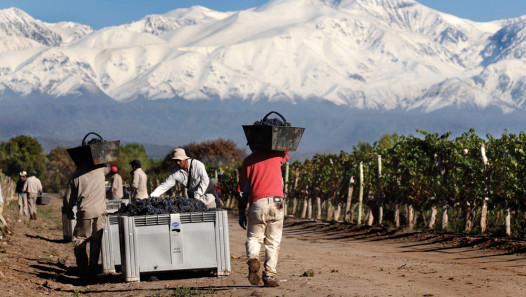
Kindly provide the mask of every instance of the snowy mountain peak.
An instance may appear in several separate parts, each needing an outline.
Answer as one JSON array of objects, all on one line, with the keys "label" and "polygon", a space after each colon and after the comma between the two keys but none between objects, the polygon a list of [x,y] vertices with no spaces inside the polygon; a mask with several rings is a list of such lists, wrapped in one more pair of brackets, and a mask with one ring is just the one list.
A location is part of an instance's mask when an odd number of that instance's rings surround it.
[{"label": "snowy mountain peak", "polygon": [[73,95],[90,90],[95,94],[103,94],[118,101],[128,101],[140,98],[151,100],[172,98],[222,100],[238,98],[248,101],[267,100],[300,103],[304,100],[314,98],[353,108],[389,110],[396,109],[419,109],[429,111],[451,106],[485,108],[493,105],[505,110],[526,109],[526,18],[486,23],[473,22],[438,12],[411,0],[273,0],[257,8],[230,12],[217,12],[201,6],[173,10],[161,15],[149,15],[136,22],[94,31],[86,26],[73,23],[48,24],[32,18],[19,9],[0,10],[0,93],[23,96],[40,93],[56,97]]},{"label": "snowy mountain peak", "polygon": [[60,36],[45,26],[43,22],[34,19],[22,10],[15,8],[10,8],[6,9],[0,10],[0,37],[20,37],[29,39],[37,42],[45,46],[59,46],[62,41],[61,36]]}]

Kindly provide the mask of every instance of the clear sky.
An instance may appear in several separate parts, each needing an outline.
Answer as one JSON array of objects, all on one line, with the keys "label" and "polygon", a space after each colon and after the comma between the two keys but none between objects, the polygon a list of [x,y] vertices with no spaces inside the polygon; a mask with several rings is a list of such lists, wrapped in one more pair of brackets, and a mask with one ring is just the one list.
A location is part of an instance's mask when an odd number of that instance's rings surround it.
[{"label": "clear sky", "polygon": [[[177,8],[199,5],[215,10],[222,11],[240,10],[259,6],[269,1],[266,0],[0,0],[0,9],[12,7],[20,8],[35,18],[47,22],[72,21],[91,26],[95,29],[99,29],[103,27],[128,23],[137,20],[149,14],[161,14]],[[417,0],[418,2],[437,10],[475,21],[490,21],[500,19],[511,18],[526,15],[526,0]]]}]

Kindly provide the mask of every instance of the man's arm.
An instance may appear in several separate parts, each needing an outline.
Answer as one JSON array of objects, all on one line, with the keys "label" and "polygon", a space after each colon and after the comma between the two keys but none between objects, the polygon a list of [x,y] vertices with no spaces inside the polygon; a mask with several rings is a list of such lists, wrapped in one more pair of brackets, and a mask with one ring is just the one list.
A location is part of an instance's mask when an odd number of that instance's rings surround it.
[{"label": "man's arm", "polygon": [[180,183],[181,177],[181,171],[177,170],[166,178],[164,182],[157,187],[150,195],[150,197],[159,197],[174,186],[176,185],[177,181],[179,181]]},{"label": "man's arm", "polygon": [[76,188],[74,184],[74,180],[72,179],[71,178],[68,182],[65,194],[63,200],[63,211],[66,213],[72,212],[73,207],[75,206],[78,198],[77,196],[78,196]]},{"label": "man's arm", "polygon": [[25,180],[23,187],[22,192],[27,192],[28,186],[28,181],[26,178],[26,182]]}]

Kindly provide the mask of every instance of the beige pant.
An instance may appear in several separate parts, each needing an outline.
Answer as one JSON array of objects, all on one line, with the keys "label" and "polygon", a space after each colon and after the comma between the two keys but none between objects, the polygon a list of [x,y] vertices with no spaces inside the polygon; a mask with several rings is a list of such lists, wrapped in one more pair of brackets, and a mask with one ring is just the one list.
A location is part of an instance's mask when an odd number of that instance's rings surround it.
[{"label": "beige pant", "polygon": [[25,194],[20,194],[19,192],[18,196],[19,214],[20,217],[24,216],[28,217],[29,215],[29,209],[27,196],[29,195]]},{"label": "beige pant", "polygon": [[37,211],[36,208],[36,201],[38,197],[38,193],[28,193],[27,196],[27,201],[28,205],[29,213],[31,217],[36,216]]},{"label": "beige pant", "polygon": [[[104,214],[97,218],[89,219],[78,219],[73,234],[74,252],[78,269],[82,276],[95,276],[97,272],[104,226],[106,222],[106,215]],[[86,251],[88,242],[90,245],[89,249],[90,251],[89,259]]]},{"label": "beige pant", "polygon": [[284,212],[282,202],[274,202],[273,197],[266,197],[258,200],[250,205],[248,212],[247,234],[246,249],[247,258],[254,258],[258,259],[262,243],[265,247],[265,259],[263,276],[275,276],[277,272],[276,268],[278,260],[280,244],[282,236]]}]

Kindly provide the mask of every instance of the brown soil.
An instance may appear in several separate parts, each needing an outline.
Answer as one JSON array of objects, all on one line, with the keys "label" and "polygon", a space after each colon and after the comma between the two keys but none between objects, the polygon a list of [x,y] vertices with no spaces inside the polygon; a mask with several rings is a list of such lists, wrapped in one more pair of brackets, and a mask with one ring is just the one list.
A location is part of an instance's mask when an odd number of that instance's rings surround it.
[{"label": "brown soil", "polygon": [[16,234],[0,240],[0,296],[155,296],[186,296],[190,295],[221,296],[479,296],[526,296],[526,261],[524,254],[526,243],[519,240],[472,237],[457,235],[393,231],[377,228],[370,228],[347,225],[286,219],[278,272],[281,287],[271,288],[250,285],[247,279],[248,271],[244,249],[245,233],[237,224],[237,217],[231,212],[229,225],[232,273],[226,277],[215,277],[205,273],[189,273],[181,272],[158,275],[146,275],[137,283],[123,283],[120,273],[99,276],[97,283],[86,286],[80,284],[72,271],[75,265],[72,243],[64,243],[60,217],[61,201],[57,195],[49,194],[52,198],[49,205],[38,206],[39,216],[36,221],[17,222],[17,211],[12,205],[3,213]]}]

